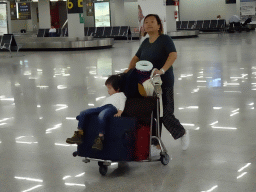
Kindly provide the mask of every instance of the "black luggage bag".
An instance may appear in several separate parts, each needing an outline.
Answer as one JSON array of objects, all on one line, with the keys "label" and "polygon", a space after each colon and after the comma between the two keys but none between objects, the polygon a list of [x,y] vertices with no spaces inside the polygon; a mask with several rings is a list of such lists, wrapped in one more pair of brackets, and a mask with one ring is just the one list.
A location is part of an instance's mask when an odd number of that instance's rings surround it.
[{"label": "black luggage bag", "polygon": [[91,148],[93,144],[95,139],[99,133],[98,128],[99,124],[97,120],[97,115],[91,115],[91,117],[84,130],[84,139],[83,137],[84,142],[80,145],[78,145],[77,154],[78,156],[91,158],[98,159],[116,161],[134,161],[134,148],[136,128],[136,119],[131,117],[120,117],[122,118],[114,117],[110,118],[108,122],[108,126],[106,128],[104,138],[103,147],[103,151],[97,151]]}]

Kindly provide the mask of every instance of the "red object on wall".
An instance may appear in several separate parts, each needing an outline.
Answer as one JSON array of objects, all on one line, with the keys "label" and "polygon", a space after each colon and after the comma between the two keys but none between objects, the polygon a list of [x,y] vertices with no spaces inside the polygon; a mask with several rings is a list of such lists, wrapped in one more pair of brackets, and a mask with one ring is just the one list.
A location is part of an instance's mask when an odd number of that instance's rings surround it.
[{"label": "red object on wall", "polygon": [[60,24],[59,13],[59,6],[58,2],[54,2],[53,4],[51,1],[50,8],[51,21],[51,25],[52,25],[56,28],[60,28]]},{"label": "red object on wall", "polygon": [[149,125],[145,125],[139,124],[138,127],[137,131],[137,135],[135,147],[135,160],[137,161],[146,160],[149,156],[149,151],[150,127]]},{"label": "red object on wall", "polygon": [[178,11],[175,11],[174,14],[175,19],[179,18],[178,17]]}]

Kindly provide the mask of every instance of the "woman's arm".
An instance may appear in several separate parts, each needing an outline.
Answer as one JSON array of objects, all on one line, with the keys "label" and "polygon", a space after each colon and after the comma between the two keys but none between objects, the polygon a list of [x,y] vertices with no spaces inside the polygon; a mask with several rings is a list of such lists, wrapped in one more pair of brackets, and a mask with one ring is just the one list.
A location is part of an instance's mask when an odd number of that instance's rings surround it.
[{"label": "woman's arm", "polygon": [[135,55],[132,59],[127,70],[124,71],[124,73],[126,73],[131,69],[135,68],[136,64],[140,59]]},{"label": "woman's arm", "polygon": [[177,52],[171,52],[168,57],[166,61],[164,66],[162,68],[165,70],[163,71],[167,71],[173,64],[177,58]]},{"label": "woman's arm", "polygon": [[[177,52],[171,52],[168,57],[163,67],[162,68],[165,72],[171,67],[177,58]],[[155,70],[154,74],[153,75],[153,76],[157,74],[158,74],[162,75],[163,73],[163,71],[161,70]]]}]

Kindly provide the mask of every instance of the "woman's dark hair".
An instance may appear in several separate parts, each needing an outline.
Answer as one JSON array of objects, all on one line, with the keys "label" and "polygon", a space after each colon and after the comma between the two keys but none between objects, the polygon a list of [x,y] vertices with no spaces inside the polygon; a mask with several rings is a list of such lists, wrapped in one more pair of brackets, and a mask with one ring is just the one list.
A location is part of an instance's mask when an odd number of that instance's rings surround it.
[{"label": "woman's dark hair", "polygon": [[111,85],[114,89],[116,91],[120,90],[121,82],[120,83],[121,77],[121,75],[110,75],[112,76],[108,76],[110,77],[106,80],[105,85]]},{"label": "woman's dark hair", "polygon": [[[159,35],[163,34],[163,27],[160,17],[156,14],[148,14],[144,19],[143,26],[145,21],[148,17],[153,16],[156,18],[158,25],[160,25],[160,27],[159,32],[158,30]],[[147,33],[148,32],[144,32],[143,38],[144,37],[145,37]]]}]

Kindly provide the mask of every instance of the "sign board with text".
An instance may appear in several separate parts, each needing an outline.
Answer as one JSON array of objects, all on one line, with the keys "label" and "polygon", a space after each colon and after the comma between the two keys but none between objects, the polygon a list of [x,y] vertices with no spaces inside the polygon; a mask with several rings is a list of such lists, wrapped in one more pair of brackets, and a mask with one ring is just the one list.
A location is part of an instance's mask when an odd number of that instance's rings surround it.
[{"label": "sign board with text", "polygon": [[18,19],[21,20],[27,20],[31,19],[31,10],[30,3],[18,3]]}]

